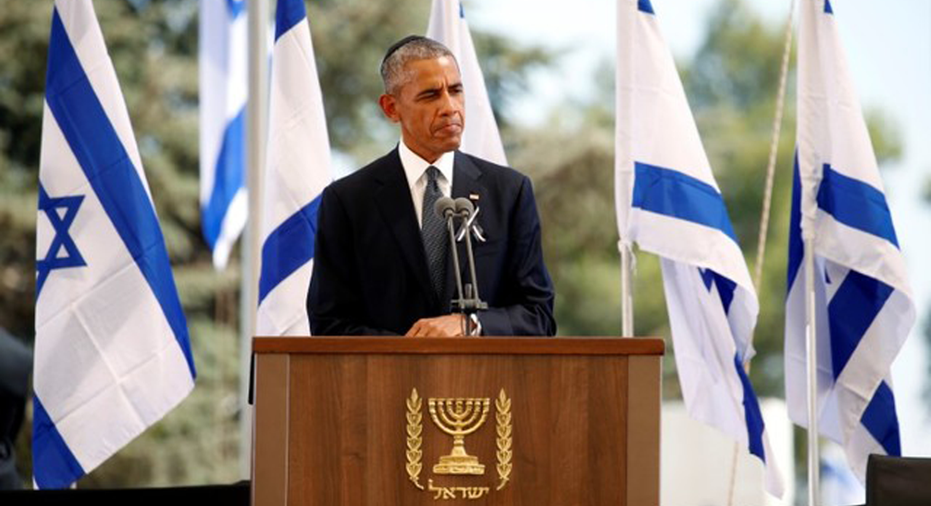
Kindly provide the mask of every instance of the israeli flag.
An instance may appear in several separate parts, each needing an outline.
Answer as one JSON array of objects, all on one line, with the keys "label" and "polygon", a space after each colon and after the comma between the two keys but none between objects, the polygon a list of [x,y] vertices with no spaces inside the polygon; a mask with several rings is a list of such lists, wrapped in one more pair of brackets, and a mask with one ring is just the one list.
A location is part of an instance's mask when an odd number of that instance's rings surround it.
[{"label": "israeli flag", "polygon": [[330,151],[322,95],[319,83],[309,25],[303,0],[278,0],[271,74],[269,133],[262,228],[262,249],[257,326],[258,335],[272,336],[289,335],[310,335],[310,330],[306,307],[306,298],[312,272],[318,208],[322,191],[330,182]]},{"label": "israeli flag", "polygon": [[804,0],[801,5],[799,34],[797,154],[791,216],[788,267],[788,294],[786,304],[786,394],[790,418],[797,424],[807,428],[807,401],[805,337],[805,277],[803,237],[813,240],[815,265],[816,327],[818,361],[817,400],[820,433],[844,446],[849,465],[863,482],[869,453],[900,455],[901,451],[890,368],[915,321],[915,308],[903,258],[885,197],[877,163],[839,38],[831,4],[824,0]]},{"label": "israeli flag", "polygon": [[213,253],[213,263],[219,270],[226,266],[232,247],[244,228],[248,212],[248,198],[245,186],[245,108],[248,94],[247,69],[247,21],[245,0],[201,0],[199,27],[200,147],[200,198],[203,234]]},{"label": "israeli flag", "polygon": [[457,59],[465,92],[465,111],[466,125],[461,144],[460,150],[500,165],[507,165],[505,153],[480,67],[460,0],[433,0],[426,36],[447,46]]},{"label": "israeli flag", "polygon": [[620,238],[627,243],[637,242],[640,248],[660,256],[679,379],[689,416],[715,427],[739,442],[765,464],[766,489],[775,496],[783,495],[782,481],[769,445],[759,405],[744,368],[754,353],[749,340],[758,315],[758,303],[750,277],[720,192],[714,178],[671,55],[658,26],[650,0],[618,0],[618,37],[616,155],[616,203]]},{"label": "israeli flag", "polygon": [[88,473],[172,409],[192,390],[196,374],[185,319],[173,280],[170,263],[120,87],[90,0],[57,0],[52,17],[41,150],[37,228],[33,452],[34,480],[39,488],[65,488]]}]

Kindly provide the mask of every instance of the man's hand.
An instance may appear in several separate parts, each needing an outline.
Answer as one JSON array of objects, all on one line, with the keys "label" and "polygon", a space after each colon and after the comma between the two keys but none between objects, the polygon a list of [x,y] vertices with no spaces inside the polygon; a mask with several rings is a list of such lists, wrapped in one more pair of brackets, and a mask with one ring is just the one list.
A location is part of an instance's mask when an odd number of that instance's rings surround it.
[{"label": "man's hand", "polygon": [[419,319],[405,335],[407,337],[462,337],[463,317],[461,314],[451,314],[432,318]]}]

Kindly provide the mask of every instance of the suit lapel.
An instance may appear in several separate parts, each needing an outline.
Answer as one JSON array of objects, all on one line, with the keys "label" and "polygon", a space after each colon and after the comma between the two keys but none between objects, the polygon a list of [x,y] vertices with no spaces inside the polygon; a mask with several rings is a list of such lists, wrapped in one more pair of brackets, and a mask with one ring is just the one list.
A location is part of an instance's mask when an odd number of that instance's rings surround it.
[{"label": "suit lapel", "polygon": [[432,300],[436,299],[429,279],[426,258],[409,187],[397,150],[396,148],[387,158],[387,162],[376,175],[376,182],[380,185],[374,194],[378,209],[390,230],[397,241],[403,256],[408,263],[423,291]]},{"label": "suit lapel", "polygon": [[[482,196],[486,194],[486,189],[483,183],[481,169],[466,156],[460,152],[456,150],[454,165],[452,190],[451,194],[454,199],[461,197],[468,198],[475,195]],[[457,297],[452,255],[448,256],[447,269],[446,294],[442,306],[448,311],[447,305],[453,297]],[[458,243],[457,248],[459,255],[460,269],[463,276],[463,284],[470,282],[467,253],[464,243]]]}]

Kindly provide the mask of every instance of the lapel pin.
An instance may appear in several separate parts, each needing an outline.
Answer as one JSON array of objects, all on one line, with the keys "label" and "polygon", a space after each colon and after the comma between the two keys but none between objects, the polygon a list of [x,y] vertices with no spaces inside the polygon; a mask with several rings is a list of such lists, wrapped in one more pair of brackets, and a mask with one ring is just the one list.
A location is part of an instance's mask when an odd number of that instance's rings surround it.
[{"label": "lapel pin", "polygon": [[470,193],[468,198],[472,201],[478,201],[480,198],[479,194],[474,193]]}]

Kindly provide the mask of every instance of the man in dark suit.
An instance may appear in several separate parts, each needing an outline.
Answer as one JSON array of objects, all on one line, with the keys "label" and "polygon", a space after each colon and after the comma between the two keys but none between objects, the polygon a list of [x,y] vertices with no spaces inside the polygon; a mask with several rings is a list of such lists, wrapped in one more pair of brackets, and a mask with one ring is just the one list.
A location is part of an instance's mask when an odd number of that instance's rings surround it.
[{"label": "man in dark suit", "polygon": [[[479,292],[490,308],[477,315],[479,333],[486,335],[555,335],[556,327],[553,315],[554,290],[542,256],[540,224],[530,180],[518,172],[457,151],[465,124],[463,87],[456,59],[446,47],[427,38],[411,36],[396,43],[388,52],[380,68],[386,91],[378,101],[386,117],[401,126],[401,140],[398,147],[355,173],[331,184],[323,193],[319,209],[313,272],[306,305],[313,335],[405,335],[413,337],[450,337],[462,335],[464,315],[450,313],[455,283],[445,221],[435,216],[432,204],[440,195],[469,198],[480,210],[476,218],[487,241],[475,243],[474,251]],[[459,246],[463,279],[469,279],[465,254]]]}]

